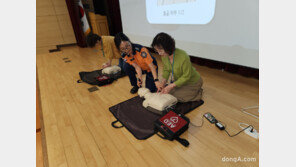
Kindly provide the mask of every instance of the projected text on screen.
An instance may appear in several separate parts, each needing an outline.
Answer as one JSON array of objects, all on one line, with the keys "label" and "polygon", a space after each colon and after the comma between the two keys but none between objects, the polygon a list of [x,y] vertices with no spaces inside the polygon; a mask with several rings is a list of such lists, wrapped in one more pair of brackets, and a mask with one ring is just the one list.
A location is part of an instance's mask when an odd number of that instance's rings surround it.
[{"label": "projected text on screen", "polygon": [[216,0],[146,0],[146,13],[147,19],[150,24],[207,24],[213,19],[215,11],[215,4]]}]

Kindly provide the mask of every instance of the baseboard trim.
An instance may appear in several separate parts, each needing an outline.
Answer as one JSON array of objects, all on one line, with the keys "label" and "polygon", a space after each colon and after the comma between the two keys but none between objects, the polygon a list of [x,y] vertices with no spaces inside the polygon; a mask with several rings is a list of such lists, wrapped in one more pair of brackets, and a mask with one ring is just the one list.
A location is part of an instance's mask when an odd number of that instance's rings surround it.
[{"label": "baseboard trim", "polygon": [[61,51],[61,47],[73,46],[77,44],[75,43],[70,43],[72,44],[68,44],[56,45],[56,49],[52,49],[48,51],[51,53],[53,52],[57,52]]},{"label": "baseboard trim", "polygon": [[[189,55],[192,63],[203,66],[207,66],[207,67],[225,71],[232,73],[238,74],[245,77],[249,77],[259,79],[259,69],[238,65],[233,64],[224,62],[207,59]],[[151,47],[147,47],[150,52],[155,53],[157,53]]]}]

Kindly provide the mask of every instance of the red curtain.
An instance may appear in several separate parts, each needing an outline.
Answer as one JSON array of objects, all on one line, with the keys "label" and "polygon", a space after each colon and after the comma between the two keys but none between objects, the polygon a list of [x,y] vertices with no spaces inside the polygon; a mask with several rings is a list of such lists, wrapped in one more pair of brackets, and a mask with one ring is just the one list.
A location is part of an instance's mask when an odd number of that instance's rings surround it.
[{"label": "red curtain", "polygon": [[87,47],[86,40],[85,36],[83,32],[80,17],[79,12],[78,1],[76,0],[66,0],[66,2],[69,14],[72,24],[72,25],[76,39],[77,43],[78,46],[83,47]]}]

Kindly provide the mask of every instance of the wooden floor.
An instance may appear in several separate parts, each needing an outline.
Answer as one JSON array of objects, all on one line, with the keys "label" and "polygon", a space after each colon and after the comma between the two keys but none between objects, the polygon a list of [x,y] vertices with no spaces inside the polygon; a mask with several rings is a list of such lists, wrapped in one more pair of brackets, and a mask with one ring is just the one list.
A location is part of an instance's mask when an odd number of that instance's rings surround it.
[{"label": "wooden floor", "polygon": [[41,110],[40,103],[39,86],[38,81],[38,77],[35,78],[37,79],[36,86],[36,167],[43,167],[43,156],[42,143],[41,126],[41,122],[40,118],[41,118],[40,114]]},{"label": "wooden floor", "polygon": [[[138,166],[202,166],[259,166],[259,141],[243,133],[235,137],[230,137],[224,132],[219,130],[212,124],[205,120],[203,127],[189,126],[189,130],[181,136],[191,143],[187,149],[177,142],[166,141],[155,135],[146,140],[137,140],[126,128],[114,129],[110,124],[115,119],[108,109],[110,107],[135,96],[129,93],[131,87],[127,76],[108,86],[102,87],[97,91],[91,93],[87,90],[91,86],[84,83],[78,84],[79,72],[97,70],[105,60],[99,52],[99,56],[94,49],[73,47],[64,47],[60,52],[37,54],[37,67],[40,91],[42,112],[45,136],[44,144],[46,152],[44,156],[45,166],[55,167],[62,166],[76,167],[93,166]],[[187,114],[193,124],[197,125],[201,124],[201,117],[206,112],[210,112],[219,120],[225,123],[229,132],[233,134],[242,129],[237,125],[241,122],[253,125],[258,132],[259,126],[259,120],[241,112],[240,107],[259,105],[259,81],[254,79],[195,65],[202,76],[204,81],[204,105]],[[232,158],[256,158],[256,162],[222,162],[223,157]],[[160,69],[162,65],[161,60],[157,57]],[[65,63],[64,58],[68,58],[71,62]],[[256,110],[251,112],[258,115]]]}]

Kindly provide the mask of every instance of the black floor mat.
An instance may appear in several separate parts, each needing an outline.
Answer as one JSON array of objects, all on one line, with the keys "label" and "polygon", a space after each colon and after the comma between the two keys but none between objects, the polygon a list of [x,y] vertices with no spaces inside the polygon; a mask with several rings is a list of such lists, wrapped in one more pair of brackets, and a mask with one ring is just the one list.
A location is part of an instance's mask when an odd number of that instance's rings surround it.
[{"label": "black floor mat", "polygon": [[[143,140],[141,139],[146,139],[150,137],[155,133],[154,130],[154,124],[153,124],[157,119],[161,117],[161,116],[153,113],[149,111],[145,108],[142,105],[144,99],[139,97],[139,95],[128,100],[118,104],[109,108],[110,111],[124,127],[125,127],[138,139]],[[202,105],[205,102],[202,100],[199,101],[183,103],[177,103],[177,104],[175,108],[176,112],[185,114],[189,112]],[[112,124],[112,125],[117,122],[115,120]]]},{"label": "black floor mat", "polygon": [[[86,71],[79,72],[80,80],[76,81],[79,83],[83,82],[87,83],[91,85],[98,85],[98,81],[99,82],[96,78],[103,75],[102,73],[102,69],[98,70],[97,70],[89,72],[84,72]],[[119,72],[115,74],[104,74],[109,77],[110,77],[111,81],[116,80],[122,77],[126,76],[126,74],[122,72]]]}]

